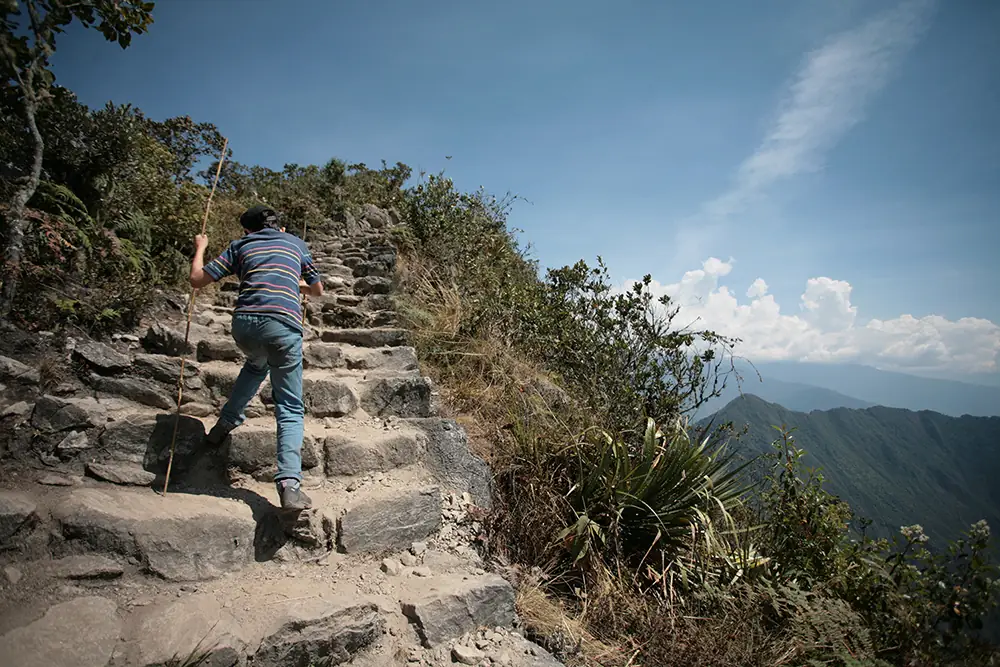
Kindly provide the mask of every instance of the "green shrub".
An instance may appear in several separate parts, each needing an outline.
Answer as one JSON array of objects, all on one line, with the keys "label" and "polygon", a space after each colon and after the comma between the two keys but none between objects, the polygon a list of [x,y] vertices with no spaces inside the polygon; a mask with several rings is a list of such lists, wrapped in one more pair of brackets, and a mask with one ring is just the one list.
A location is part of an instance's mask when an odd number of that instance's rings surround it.
[{"label": "green shrub", "polygon": [[710,446],[708,440],[691,443],[684,428],[676,427],[665,432],[649,418],[642,441],[637,444],[626,442],[605,432],[601,434],[602,443],[592,454],[588,446],[577,446],[578,468],[568,495],[576,520],[559,534],[559,539],[566,540],[575,562],[593,552],[610,563],[621,560],[638,569],[654,554],[653,562],[671,561],[694,540],[715,543],[718,539],[718,532],[732,525],[731,509],[739,502],[744,491],[739,478],[740,468],[732,465],[732,455],[727,455],[723,448]]}]

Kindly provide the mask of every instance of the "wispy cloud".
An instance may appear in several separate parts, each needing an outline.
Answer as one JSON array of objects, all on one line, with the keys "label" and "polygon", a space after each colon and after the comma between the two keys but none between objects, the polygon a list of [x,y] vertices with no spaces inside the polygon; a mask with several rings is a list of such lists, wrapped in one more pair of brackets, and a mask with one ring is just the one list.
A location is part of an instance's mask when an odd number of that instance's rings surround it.
[{"label": "wispy cloud", "polygon": [[894,8],[876,15],[860,26],[833,36],[822,46],[808,54],[790,83],[774,121],[757,150],[740,165],[732,187],[723,194],[704,204],[695,225],[685,225],[679,239],[681,253],[703,256],[704,244],[718,233],[727,221],[780,181],[821,168],[826,154],[863,116],[866,105],[886,83],[899,61],[916,42],[928,24],[934,0],[906,0]]}]

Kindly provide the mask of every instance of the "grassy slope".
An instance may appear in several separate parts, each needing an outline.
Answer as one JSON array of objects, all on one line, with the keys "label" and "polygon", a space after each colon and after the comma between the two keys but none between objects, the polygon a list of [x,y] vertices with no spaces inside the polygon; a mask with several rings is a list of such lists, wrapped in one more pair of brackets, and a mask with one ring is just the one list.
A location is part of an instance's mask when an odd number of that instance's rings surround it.
[{"label": "grassy slope", "polygon": [[920,523],[936,543],[953,538],[977,520],[986,518],[994,530],[1000,529],[1000,445],[1000,417],[950,417],[930,411],[919,412],[878,406],[865,409],[842,408],[808,413],[794,412],[751,395],[733,401],[716,415],[717,421],[730,420],[738,427],[749,423],[750,430],[739,445],[754,453],[766,451],[778,434],[771,425],[795,427],[796,443],[807,451],[806,465],[821,468],[831,491],[849,502],[858,514],[871,518],[882,534],[895,532],[903,525]]}]

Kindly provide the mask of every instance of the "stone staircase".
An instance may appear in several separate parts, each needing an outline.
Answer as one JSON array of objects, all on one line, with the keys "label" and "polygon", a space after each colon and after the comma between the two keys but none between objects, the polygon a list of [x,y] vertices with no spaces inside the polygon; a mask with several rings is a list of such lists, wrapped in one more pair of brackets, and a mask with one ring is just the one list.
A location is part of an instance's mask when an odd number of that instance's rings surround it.
[{"label": "stone staircase", "polygon": [[[70,340],[60,383],[44,383],[37,367],[0,356],[0,426],[9,436],[0,482],[0,665],[12,666],[134,667],[204,665],[215,667],[318,667],[322,665],[559,665],[555,659],[515,631],[514,589],[501,575],[487,571],[476,547],[482,513],[490,508],[489,468],[471,453],[462,427],[439,416],[432,382],[422,375],[406,330],[398,328],[391,294],[396,252],[385,240],[392,218],[370,206],[361,221],[308,239],[327,289],[322,298],[308,300],[304,354],[305,438],[303,446],[304,484],[315,507],[294,517],[278,511],[274,487],[275,427],[268,384],[252,402],[247,421],[218,449],[203,442],[241,367],[242,357],[228,333],[236,285],[227,282],[200,296],[185,351],[183,302],[158,314],[135,335],[121,336],[111,344]],[[169,494],[161,495],[172,432],[181,352],[189,353]]]}]

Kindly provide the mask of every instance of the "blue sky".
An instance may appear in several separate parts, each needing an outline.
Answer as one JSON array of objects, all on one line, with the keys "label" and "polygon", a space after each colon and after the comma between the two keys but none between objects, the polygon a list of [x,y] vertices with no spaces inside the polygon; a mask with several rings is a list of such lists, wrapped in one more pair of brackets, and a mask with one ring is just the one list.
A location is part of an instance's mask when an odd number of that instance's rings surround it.
[{"label": "blue sky", "polygon": [[157,3],[154,25],[126,51],[78,30],[64,36],[54,61],[58,81],[76,91],[85,103],[132,102],[154,117],[185,115],[213,122],[229,137],[236,160],[279,168],[286,162],[321,163],[334,156],[372,164],[400,161],[432,173],[445,167],[460,187],[523,195],[510,220],[546,267],[602,255],[622,282],[651,272],[659,287],[712,326],[751,335],[750,350],[766,358],[843,359],[923,372],[954,363],[971,373],[995,371],[1000,352],[1000,274],[996,260],[1000,231],[1000,3],[990,1],[770,0],[718,2],[475,2],[379,0],[364,3],[177,0]]}]

